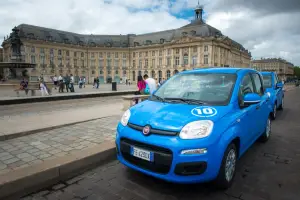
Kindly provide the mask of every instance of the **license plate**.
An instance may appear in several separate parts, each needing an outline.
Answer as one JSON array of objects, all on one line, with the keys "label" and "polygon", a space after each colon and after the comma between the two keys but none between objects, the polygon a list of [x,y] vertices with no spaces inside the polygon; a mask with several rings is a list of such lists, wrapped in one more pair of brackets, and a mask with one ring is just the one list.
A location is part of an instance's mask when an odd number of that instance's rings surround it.
[{"label": "license plate", "polygon": [[154,159],[153,152],[151,152],[138,148],[131,146],[131,155],[138,158],[152,162],[153,162]]}]

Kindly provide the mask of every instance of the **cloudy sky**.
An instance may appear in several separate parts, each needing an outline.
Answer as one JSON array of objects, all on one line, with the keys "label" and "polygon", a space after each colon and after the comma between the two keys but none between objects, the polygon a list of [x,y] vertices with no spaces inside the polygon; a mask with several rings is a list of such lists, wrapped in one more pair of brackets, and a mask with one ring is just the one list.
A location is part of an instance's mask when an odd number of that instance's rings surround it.
[{"label": "cloudy sky", "polygon": [[[175,28],[180,27],[188,23],[193,17],[193,9],[197,4],[198,0],[0,0],[0,42],[2,42],[4,36],[9,34],[13,26],[23,23],[87,34],[114,34],[143,33]],[[219,29],[226,35],[240,43],[252,52],[253,58],[268,57],[279,57],[284,58],[298,66],[300,65],[300,0],[200,0],[200,4],[204,5],[206,23],[207,23]]]}]

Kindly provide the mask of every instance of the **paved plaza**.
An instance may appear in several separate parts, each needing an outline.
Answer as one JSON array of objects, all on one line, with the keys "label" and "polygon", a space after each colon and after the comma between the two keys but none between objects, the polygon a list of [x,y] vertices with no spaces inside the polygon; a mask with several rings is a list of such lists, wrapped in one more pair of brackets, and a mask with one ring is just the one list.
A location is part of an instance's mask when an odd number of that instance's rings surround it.
[{"label": "paved plaza", "polygon": [[66,200],[70,199],[99,200],[180,200],[250,200],[298,200],[300,195],[300,176],[299,172],[300,166],[300,120],[299,116],[300,108],[300,88],[296,88],[286,93],[285,108],[283,112],[278,112],[278,117],[273,124],[272,135],[270,139],[265,145],[258,142],[244,155],[238,164],[237,172],[234,183],[231,188],[226,191],[217,191],[208,184],[180,185],[168,183],[136,172],[125,167],[117,161],[111,162],[64,182],[61,182],[55,185],[31,195],[24,197],[23,200],[30,200],[37,199],[46,200],[57,199]]},{"label": "paved plaza", "polygon": [[[86,85],[86,87],[81,89],[79,89],[78,85],[76,85],[74,86],[76,94],[81,93],[103,92],[113,91],[112,90],[112,85],[110,84],[100,84],[99,89],[93,88],[93,85]],[[0,87],[0,98],[17,97],[16,93],[14,92],[12,88],[5,88],[5,89]],[[118,84],[117,87],[117,91],[121,91],[136,90],[136,85],[132,85]],[[53,87],[52,94],[53,95],[66,95],[75,94],[73,93],[67,93],[65,89],[64,88],[64,93],[59,93],[57,87],[56,91]],[[26,97],[26,96],[25,92],[21,91],[20,92],[20,97]],[[41,96],[41,92],[40,91],[36,91],[36,96]],[[28,96],[29,98],[31,95],[29,91]]]}]

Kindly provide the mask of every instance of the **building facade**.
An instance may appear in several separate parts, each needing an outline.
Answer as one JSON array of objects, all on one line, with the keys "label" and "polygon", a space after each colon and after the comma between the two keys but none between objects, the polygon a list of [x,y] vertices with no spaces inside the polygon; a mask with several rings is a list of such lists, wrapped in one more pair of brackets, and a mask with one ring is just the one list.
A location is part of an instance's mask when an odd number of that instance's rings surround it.
[{"label": "building facade", "polygon": [[[133,34],[123,35],[84,35],[46,28],[24,24],[18,25],[19,35],[22,40],[21,51],[23,61],[36,64],[35,69],[28,69],[31,79],[35,79],[42,74],[59,75],[74,74],[76,81],[80,77],[86,77],[90,83],[94,77],[99,77],[101,83],[129,79],[134,83],[139,75],[147,74],[159,81],[163,78],[168,78],[174,74],[184,70],[213,66],[224,67],[250,67],[251,53],[238,43],[228,37],[223,35],[219,30],[205,23],[202,18],[203,10],[198,4],[195,10],[195,19],[189,24],[180,28],[176,29],[137,35]],[[10,38],[6,37],[2,45],[4,49],[4,61],[9,62],[11,57]]]},{"label": "building facade", "polygon": [[252,60],[251,63],[252,68],[253,68],[259,71],[272,71],[276,72],[279,78],[283,80],[285,80],[288,78],[292,78],[294,75],[294,65],[291,63],[283,59],[277,58],[263,58],[256,60]]},{"label": "building facade", "polygon": [[[4,53],[3,48],[0,48],[0,62],[3,62],[3,57]],[[0,81],[4,76],[4,71],[1,67],[0,70]]]}]

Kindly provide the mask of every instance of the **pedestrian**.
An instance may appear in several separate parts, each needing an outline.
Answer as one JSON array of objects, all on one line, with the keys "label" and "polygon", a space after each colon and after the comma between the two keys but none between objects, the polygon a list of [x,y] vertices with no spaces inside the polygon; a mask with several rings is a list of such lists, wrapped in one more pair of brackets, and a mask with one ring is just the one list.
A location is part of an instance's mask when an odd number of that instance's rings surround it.
[{"label": "pedestrian", "polygon": [[58,85],[58,79],[56,75],[54,75],[53,79],[55,90],[58,88],[56,88]]},{"label": "pedestrian", "polygon": [[94,79],[93,88],[97,87],[96,86],[96,81],[97,83],[96,76]]},{"label": "pedestrian", "polygon": [[42,96],[48,95],[47,96],[49,95],[48,90],[43,81],[41,80],[40,79],[40,83],[39,87],[40,85],[40,89]]},{"label": "pedestrian", "polygon": [[74,88],[74,84],[75,80],[74,81],[74,77],[71,73],[70,77],[70,81],[69,84],[70,88],[70,92],[75,92]]},{"label": "pedestrian", "polygon": [[143,78],[144,78],[144,80],[148,86],[149,88],[149,93],[152,94],[157,90],[157,86],[156,81],[152,78],[150,78],[146,73]]},{"label": "pedestrian", "polygon": [[86,80],[85,76],[84,78],[83,76],[83,85],[85,89]]},{"label": "pedestrian", "polygon": [[100,88],[99,87],[99,77],[96,77],[96,89]]},{"label": "pedestrian", "polygon": [[[137,87],[138,91],[135,92],[135,95],[140,95],[145,94],[146,84],[146,83],[141,75],[140,74],[137,78]],[[139,99],[137,98],[134,100],[136,105],[137,103],[138,105],[138,101]]]},{"label": "pedestrian", "polygon": [[65,78],[65,84],[67,92],[69,92],[70,86],[70,78],[68,74],[67,74]]},{"label": "pedestrian", "polygon": [[59,93],[63,93],[64,88],[64,84],[62,75],[60,74],[59,78],[58,76],[59,88]]}]

